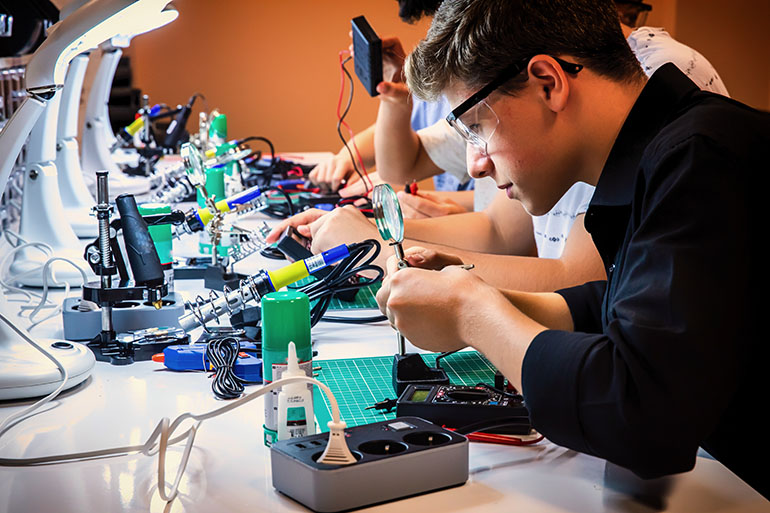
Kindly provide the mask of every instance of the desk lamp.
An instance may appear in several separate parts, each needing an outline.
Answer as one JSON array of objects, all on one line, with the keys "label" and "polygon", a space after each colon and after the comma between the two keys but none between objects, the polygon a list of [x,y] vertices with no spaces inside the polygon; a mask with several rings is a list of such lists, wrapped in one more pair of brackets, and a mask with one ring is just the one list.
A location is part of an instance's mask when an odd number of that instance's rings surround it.
[{"label": "desk lamp", "polygon": [[[27,146],[25,184],[23,189],[20,234],[23,239],[48,244],[53,250],[53,256],[81,262],[83,249],[71,224],[60,195],[60,188],[56,163],[56,132],[63,82],[57,84],[50,99],[32,129]],[[50,257],[36,250],[29,249],[18,253],[11,267],[12,274],[17,275],[16,281],[26,286],[43,286],[43,274],[34,270]],[[57,281],[62,284],[78,285],[81,281],[81,273],[72,267],[59,264],[56,270]],[[123,18],[120,26],[114,27],[116,31],[138,31],[148,26],[146,19],[155,19],[148,11],[136,14],[141,17],[141,22]],[[68,60],[72,60],[78,54],[90,49],[90,45],[83,44]],[[81,213],[77,223],[89,225],[87,213]],[[39,54],[35,53],[28,67],[26,84],[30,85],[29,68]],[[69,61],[61,66],[66,74]],[[157,4],[162,0],[146,0]],[[96,226],[96,220],[92,218],[90,224]],[[155,11],[155,17],[161,16]]]},{"label": "desk lamp", "polygon": [[[67,66],[75,56],[120,32],[134,17],[157,14],[169,0],[92,0],[52,27],[47,38],[32,56],[26,71],[27,96],[0,133],[0,187],[4,188],[10,175],[13,164],[33,126],[64,81]],[[0,319],[0,399],[10,399],[32,397],[49,393],[61,386],[62,374],[50,361],[25,341],[22,336]],[[56,355],[68,373],[66,389],[87,379],[94,364],[94,356],[85,346],[49,340],[41,344],[46,350]],[[4,298],[0,297],[0,311],[7,312]]]},{"label": "desk lamp", "polygon": [[97,170],[110,170],[110,190],[112,195],[129,194],[140,194],[148,191],[151,183],[144,177],[130,176],[119,171],[117,160],[110,149],[118,142],[111,128],[108,107],[109,97],[116,70],[123,52],[122,48],[128,47],[132,37],[161,27],[176,19],[178,12],[171,8],[166,8],[160,14],[146,20],[145,26],[138,26],[132,30],[124,30],[118,35],[100,45],[101,59],[92,83],[86,107],[82,141],[83,146],[81,154],[83,170],[95,176]]},{"label": "desk lamp", "polygon": [[[97,237],[97,225],[90,212],[95,202],[84,180],[80,159],[77,138],[80,100],[84,78],[89,59],[89,53],[83,53],[74,58],[69,67],[61,95],[61,105],[59,111],[56,146],[59,190],[67,218],[78,236],[92,238]],[[103,49],[105,45],[112,46],[127,45],[131,37],[159,28],[175,20],[179,13],[168,5],[163,11],[153,17],[147,16],[143,27],[138,25],[130,34],[116,36],[99,46]],[[113,165],[109,170],[114,171],[111,175],[111,192],[113,187],[117,188],[116,196],[123,193],[140,194],[149,190],[149,181],[144,177],[132,177],[118,171],[117,167]],[[107,96],[102,101],[103,115],[95,118],[94,123],[108,127],[102,132],[110,135],[114,140],[107,115]],[[84,140],[93,141],[96,126],[92,123],[84,132]],[[94,83],[95,89],[102,89],[103,80],[97,72],[97,78]],[[104,90],[108,96],[113,74],[110,75]],[[104,142],[104,151],[109,155],[108,148],[109,142]],[[89,108],[93,102],[89,96]],[[66,16],[66,10],[61,15]]]}]

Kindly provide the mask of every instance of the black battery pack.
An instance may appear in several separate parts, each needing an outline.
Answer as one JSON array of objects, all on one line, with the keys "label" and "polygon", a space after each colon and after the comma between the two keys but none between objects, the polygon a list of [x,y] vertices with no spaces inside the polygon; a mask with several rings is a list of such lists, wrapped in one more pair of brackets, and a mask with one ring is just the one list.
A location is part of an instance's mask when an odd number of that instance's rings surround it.
[{"label": "black battery pack", "polygon": [[379,94],[376,90],[377,85],[383,80],[382,59],[382,42],[363,15],[352,19],[352,26],[354,57],[354,66],[355,72],[358,77],[370,96],[375,97]]}]

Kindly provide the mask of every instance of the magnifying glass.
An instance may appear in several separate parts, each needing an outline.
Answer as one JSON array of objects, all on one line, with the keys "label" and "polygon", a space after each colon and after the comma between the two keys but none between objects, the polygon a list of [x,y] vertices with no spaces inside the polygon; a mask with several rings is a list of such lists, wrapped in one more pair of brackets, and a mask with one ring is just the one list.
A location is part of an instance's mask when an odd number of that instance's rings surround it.
[{"label": "magnifying glass", "polygon": [[[397,195],[389,184],[377,184],[372,191],[372,198],[373,214],[380,236],[394,248],[398,259],[398,269],[409,267],[405,258],[402,244],[404,237],[404,222]],[[405,337],[397,330],[399,350],[399,355],[405,355],[406,351]]]},{"label": "magnifying glass", "polygon": [[192,185],[196,187],[201,187],[205,186],[206,178],[202,155],[198,149],[192,143],[184,143],[180,149],[180,155],[181,155],[187,176]]},{"label": "magnifying glass", "polygon": [[384,240],[394,247],[398,261],[398,269],[409,267],[405,258],[402,244],[404,237],[404,226],[403,217],[397,195],[390,185],[386,184],[379,184],[374,187],[372,194],[373,215],[380,235]]}]

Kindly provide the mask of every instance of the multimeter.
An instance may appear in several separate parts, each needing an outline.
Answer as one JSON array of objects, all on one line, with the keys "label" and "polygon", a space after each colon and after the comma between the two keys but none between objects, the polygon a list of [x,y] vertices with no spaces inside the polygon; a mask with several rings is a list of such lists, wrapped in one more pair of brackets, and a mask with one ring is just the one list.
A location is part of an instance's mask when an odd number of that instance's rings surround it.
[{"label": "multimeter", "polygon": [[500,433],[524,435],[530,434],[532,427],[530,423],[528,411],[521,395],[503,392],[484,386],[440,385],[409,385],[399,397],[396,404],[397,416],[416,416],[447,427],[458,428],[481,422],[507,419],[511,421],[510,425],[489,430]]}]

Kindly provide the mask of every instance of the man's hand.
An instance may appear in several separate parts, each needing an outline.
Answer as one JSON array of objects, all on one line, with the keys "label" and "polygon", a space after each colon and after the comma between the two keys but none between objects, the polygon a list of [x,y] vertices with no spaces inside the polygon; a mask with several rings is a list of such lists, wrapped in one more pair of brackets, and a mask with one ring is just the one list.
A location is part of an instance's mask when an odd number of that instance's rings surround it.
[{"label": "man's hand", "polygon": [[441,270],[446,267],[451,266],[460,266],[464,264],[463,260],[458,256],[420,247],[412,247],[405,251],[405,258],[410,267],[416,267],[424,269],[437,270]]},{"label": "man's hand", "polygon": [[312,235],[309,227],[310,223],[329,213],[329,212],[319,209],[309,209],[282,221],[272,229],[266,238],[266,242],[269,244],[275,243],[286,228],[290,226],[296,228],[299,234],[308,238]]},{"label": "man's hand", "polygon": [[356,208],[352,206],[346,206],[341,208],[337,208],[323,216],[318,217],[308,225],[310,238],[312,239],[311,248],[312,253],[319,253],[341,244],[350,244],[372,238],[380,240],[375,225],[371,222]]},{"label": "man's hand", "polygon": [[442,216],[468,212],[463,206],[447,198],[442,198],[438,195],[427,192],[418,191],[412,194],[408,194],[402,191],[397,193],[403,214],[405,218],[416,219]]},{"label": "man's hand", "polygon": [[363,180],[349,181],[347,185],[339,190],[338,193],[342,198],[348,198],[354,196],[366,196],[369,192],[370,194],[373,187],[384,182],[379,176],[376,171],[367,174],[367,179]]},{"label": "man's hand", "polygon": [[295,227],[300,235],[311,239],[311,251],[316,254],[341,244],[348,244],[362,241],[371,238],[380,239],[376,227],[359,210],[352,206],[347,206],[342,208],[337,208],[330,212],[318,209],[310,209],[282,221],[266,236],[266,242],[273,243],[277,241],[283,231],[289,226]]},{"label": "man's hand", "polygon": [[[452,264],[439,271],[415,268],[397,269],[397,260],[393,257],[388,260],[388,273],[376,297],[380,310],[387,315],[392,324],[413,344],[424,349],[434,351],[448,351],[462,348],[466,346],[463,333],[466,328],[464,314],[467,310],[467,298],[476,296],[476,290],[492,289],[471,273]],[[412,248],[406,258],[410,263],[423,265],[428,262],[418,262],[416,256],[429,256],[426,249]],[[438,265],[435,260],[432,265]]]},{"label": "man's hand", "polygon": [[333,191],[337,191],[342,184],[346,183],[349,178],[355,176],[355,171],[354,166],[347,149],[344,148],[330,159],[324,162],[320,163],[311,170],[308,177],[313,183],[323,186],[327,186]]}]

